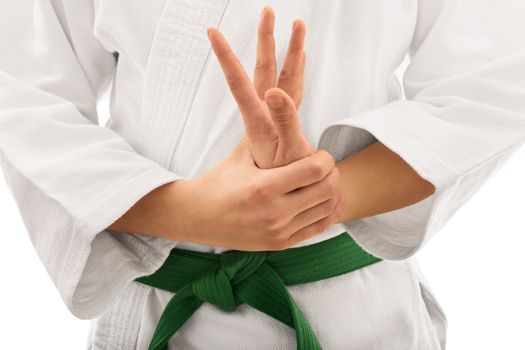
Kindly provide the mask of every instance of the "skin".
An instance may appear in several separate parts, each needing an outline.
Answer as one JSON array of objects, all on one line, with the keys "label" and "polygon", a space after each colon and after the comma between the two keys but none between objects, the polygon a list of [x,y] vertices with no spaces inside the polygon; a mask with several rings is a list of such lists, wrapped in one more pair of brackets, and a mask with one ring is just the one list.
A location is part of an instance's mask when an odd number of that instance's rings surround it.
[{"label": "skin", "polygon": [[332,157],[326,151],[320,151],[285,166],[271,169],[260,169],[255,164],[246,138],[244,138],[225,159],[220,162],[201,178],[176,181],[157,188],[141,200],[110,228],[117,231],[142,233],[180,241],[186,241],[249,251],[284,249],[318,233],[332,225],[342,213],[342,209],[334,209],[337,203],[339,178],[333,175],[335,165]]},{"label": "skin", "polygon": [[207,33],[213,50],[221,66],[226,80],[242,114],[245,128],[255,162],[261,168],[270,168],[285,165],[314,153],[314,148],[302,133],[297,113],[302,98],[303,90],[305,58],[304,46],[305,30],[304,22],[300,20],[294,21],[290,41],[282,70],[277,79],[275,53],[274,30],[275,15],[270,7],[265,7],[262,12],[258,28],[258,35],[256,59],[253,84],[221,32],[214,28],[209,28]]},{"label": "skin", "polygon": [[260,17],[254,80],[253,84],[222,34],[216,28],[208,28],[208,38],[243,117],[246,135],[228,156],[200,178],[179,180],[159,187],[147,194],[108,228],[115,231],[140,233],[180,241],[186,241],[249,251],[285,249],[322,232],[333,224],[378,214],[415,203],[434,193],[435,189],[431,183],[421,177],[399,156],[379,141],[336,163],[327,151],[314,149],[301,132],[297,112],[302,99],[305,59],[304,47],[305,25],[301,20],[295,20],[283,68],[278,78],[276,72],[274,34],[273,34],[275,14],[270,7],[264,7]]},{"label": "skin", "polygon": [[[344,204],[339,193],[339,172],[331,155],[323,150],[315,150],[301,132],[296,110],[301,102],[305,54],[303,49],[305,29],[303,21],[295,21],[283,70],[276,80],[273,31],[274,15],[270,8],[265,8],[261,16],[258,32],[256,67],[253,84],[222,34],[214,28],[209,28],[208,37],[241,113],[246,131],[246,135],[228,156],[200,178],[177,181],[160,187],[144,197],[109,228],[121,232],[136,232],[181,241],[187,241],[242,250],[280,250],[290,247],[323,231],[335,223],[342,215]],[[279,105],[263,98],[282,96],[285,103]]]}]

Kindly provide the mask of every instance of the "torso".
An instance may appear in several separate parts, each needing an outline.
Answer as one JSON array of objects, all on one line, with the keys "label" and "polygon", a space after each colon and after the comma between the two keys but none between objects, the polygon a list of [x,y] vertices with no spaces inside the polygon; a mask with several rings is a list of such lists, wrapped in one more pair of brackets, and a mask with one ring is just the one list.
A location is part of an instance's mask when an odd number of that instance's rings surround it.
[{"label": "torso", "polygon": [[[404,57],[411,42],[416,20],[416,0],[338,0],[330,1],[304,0],[287,1],[281,0],[174,0],[132,1],[98,0],[95,33],[107,50],[119,52],[119,60],[113,86],[109,126],[125,138],[137,151],[169,169],[186,177],[200,176],[228,153],[244,134],[242,118],[205,36],[205,26],[219,27],[251,77],[255,63],[256,25],[263,5],[272,5],[276,14],[276,57],[279,70],[284,59],[293,20],[299,17],[305,21],[307,30],[305,46],[306,55],[305,90],[299,114],[303,133],[315,147],[324,126],[337,119],[384,104],[401,96],[399,84],[392,74]],[[432,305],[415,261],[410,259],[403,261],[385,261],[348,274],[288,288],[326,349],[439,349],[445,320],[439,306]],[[294,330],[244,304],[233,313],[227,313],[206,302],[170,341],[170,349],[295,349]],[[108,312],[95,321],[90,343],[93,349],[101,349],[116,343],[122,349],[145,349],[162,310],[173,294],[133,282]],[[299,243],[305,245],[329,238],[346,230],[338,224],[312,239]],[[220,253],[224,248],[181,242],[176,247]]]}]

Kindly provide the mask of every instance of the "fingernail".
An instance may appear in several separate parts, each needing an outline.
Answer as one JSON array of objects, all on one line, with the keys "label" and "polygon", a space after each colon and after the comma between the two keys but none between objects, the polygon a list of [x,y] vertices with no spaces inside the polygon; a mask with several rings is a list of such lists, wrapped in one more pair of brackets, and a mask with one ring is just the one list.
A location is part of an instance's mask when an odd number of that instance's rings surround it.
[{"label": "fingernail", "polygon": [[271,95],[267,95],[265,100],[270,107],[275,108],[281,106],[281,105],[283,102],[283,97],[279,95],[275,94],[269,94]]},{"label": "fingernail", "polygon": [[211,41],[211,33],[210,35],[211,31],[211,29],[209,26],[206,31],[207,31],[208,40],[209,38]]}]

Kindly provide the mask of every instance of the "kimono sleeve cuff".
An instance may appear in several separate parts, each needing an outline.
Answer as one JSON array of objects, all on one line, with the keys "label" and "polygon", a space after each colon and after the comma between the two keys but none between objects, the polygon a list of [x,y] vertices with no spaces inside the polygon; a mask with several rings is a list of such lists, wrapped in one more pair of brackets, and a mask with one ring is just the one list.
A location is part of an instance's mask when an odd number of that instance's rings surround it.
[{"label": "kimono sleeve cuff", "polygon": [[57,284],[68,309],[76,316],[82,319],[90,319],[101,315],[123,290],[130,283],[137,277],[150,274],[160,267],[172,248],[178,242],[134,233],[122,233],[106,229],[145,195],[161,185],[182,179],[182,177],[160,167],[155,167],[134,177],[106,194],[102,200],[82,217],[76,220],[76,224],[66,255],[65,264],[60,273]]},{"label": "kimono sleeve cuff", "polygon": [[[327,150],[338,162],[378,140],[400,156],[406,162],[422,177],[434,185],[436,189],[433,194],[421,201],[396,210],[355,220],[341,222],[347,231],[364,249],[381,258],[392,260],[402,260],[414,254],[433,234],[443,224],[448,215],[443,209],[453,194],[458,177],[445,161],[447,152],[453,151],[442,144],[447,141],[442,136],[441,123],[430,117],[423,111],[404,101],[396,101],[380,107],[331,122],[322,132],[319,141],[318,147]],[[436,133],[434,137],[428,137],[429,131]]]}]

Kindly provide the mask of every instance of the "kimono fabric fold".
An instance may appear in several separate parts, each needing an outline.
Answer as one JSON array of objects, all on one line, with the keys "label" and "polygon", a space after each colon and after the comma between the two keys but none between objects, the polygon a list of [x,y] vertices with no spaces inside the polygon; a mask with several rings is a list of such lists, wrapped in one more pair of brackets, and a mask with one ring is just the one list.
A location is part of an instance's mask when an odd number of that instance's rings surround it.
[{"label": "kimono fabric fold", "polygon": [[138,282],[175,293],[162,313],[149,346],[149,350],[165,350],[169,340],[192,315],[204,301],[211,303],[226,311],[233,312],[237,306],[245,303],[295,329],[298,350],[319,350],[321,347],[311,327],[285,286],[294,284],[312,282],[347,273],[380,261],[380,259],[362,249],[346,231],[334,237],[316,244],[277,251],[259,251],[255,252],[232,250],[220,254],[200,252],[176,248],[172,249],[164,264],[154,274],[136,279]]}]

